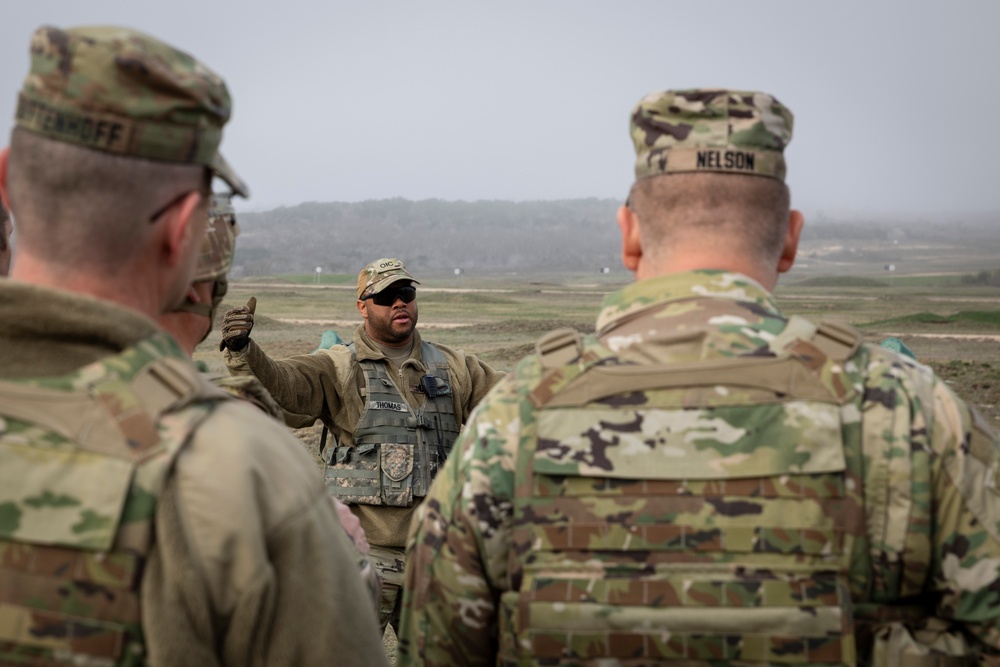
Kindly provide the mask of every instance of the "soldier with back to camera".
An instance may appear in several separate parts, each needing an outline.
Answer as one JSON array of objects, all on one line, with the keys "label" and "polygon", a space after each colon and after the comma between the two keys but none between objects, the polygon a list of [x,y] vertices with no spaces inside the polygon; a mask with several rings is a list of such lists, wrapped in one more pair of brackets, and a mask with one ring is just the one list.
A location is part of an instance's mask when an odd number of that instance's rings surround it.
[{"label": "soldier with back to camera", "polygon": [[212,174],[245,197],[248,191],[217,150],[232,105],[224,81],[192,57],[140,32],[116,27],[44,28],[32,36],[31,69],[19,97],[10,147],[0,153],[0,191],[18,217],[18,252],[10,280],[0,281],[0,663],[32,665],[382,665],[386,660],[373,616],[356,612],[366,593],[355,568],[356,558],[309,458],[281,424],[205,382],[175,340],[157,326],[155,318],[179,305],[191,283],[206,227]]},{"label": "soldier with back to camera", "polygon": [[618,216],[624,263],[638,281],[606,297],[594,335],[581,338],[568,330],[553,332],[481,403],[414,520],[409,547],[398,665],[866,665],[915,667],[995,663],[1000,644],[1000,461],[996,436],[932,371],[908,358],[865,343],[852,327],[781,315],[772,293],[779,275],[792,267],[804,218],[790,207],[783,152],[791,137],[793,115],[773,97],[759,92],[702,89],[653,93],[632,110],[631,132],[637,154],[636,181]]},{"label": "soldier with back to camera", "polygon": [[222,327],[226,363],[233,374],[253,373],[286,412],[324,422],[336,442],[324,453],[328,491],[353,507],[371,545],[369,555],[382,577],[383,593],[380,615],[383,632],[388,623],[398,632],[405,538],[415,506],[420,502],[464,422],[476,404],[503,375],[464,351],[424,341],[418,331],[417,282],[398,259],[384,258],[371,262],[359,273],[356,304],[363,320],[351,343],[281,360],[271,360],[249,335],[253,324],[253,310],[247,306],[227,311]]}]

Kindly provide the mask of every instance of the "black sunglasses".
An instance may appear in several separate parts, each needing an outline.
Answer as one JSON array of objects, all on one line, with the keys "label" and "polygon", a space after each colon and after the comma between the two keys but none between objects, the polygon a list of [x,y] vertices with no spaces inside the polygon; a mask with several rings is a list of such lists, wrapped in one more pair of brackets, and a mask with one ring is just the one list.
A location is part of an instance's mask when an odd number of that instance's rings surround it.
[{"label": "black sunglasses", "polygon": [[373,295],[364,298],[369,299],[378,306],[387,307],[391,307],[398,298],[405,303],[411,303],[416,297],[416,287],[410,285],[393,289],[387,289]]}]

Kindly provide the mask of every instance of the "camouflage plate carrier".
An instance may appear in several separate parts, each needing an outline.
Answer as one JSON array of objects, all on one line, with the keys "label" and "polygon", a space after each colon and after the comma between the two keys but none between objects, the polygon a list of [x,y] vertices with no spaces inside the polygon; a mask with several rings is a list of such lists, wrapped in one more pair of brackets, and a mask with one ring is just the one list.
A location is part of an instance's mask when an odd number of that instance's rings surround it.
[{"label": "camouflage plate carrier", "polygon": [[326,467],[327,489],[345,503],[407,507],[426,494],[437,471],[448,455],[460,429],[455,413],[447,359],[431,343],[421,342],[421,357],[434,381],[435,387],[429,391],[424,387],[427,398],[423,410],[416,410],[405,401],[383,362],[364,360],[358,362],[363,372],[364,386],[361,390],[366,407],[354,433],[353,446],[338,446],[331,448]]},{"label": "camouflage plate carrier", "polygon": [[582,341],[571,331],[554,332],[538,343],[545,375],[528,397],[537,410],[537,448],[521,457],[517,467],[510,571],[514,590],[501,596],[500,665],[650,665],[671,662],[702,666],[726,664],[853,665],[858,661],[850,591],[869,590],[862,478],[860,410],[865,409],[860,370],[865,352],[855,331],[829,324],[817,326],[794,316],[770,346],[774,356],[747,356],[673,365],[625,364],[593,337]]},{"label": "camouflage plate carrier", "polygon": [[168,334],[157,334],[122,352],[63,377],[34,380],[0,381],[0,663],[32,666],[83,665],[87,667],[147,664],[138,594],[144,561],[152,545],[154,508],[174,460],[196,426],[209,414],[216,402],[227,398],[206,384],[183,358],[183,354]]}]

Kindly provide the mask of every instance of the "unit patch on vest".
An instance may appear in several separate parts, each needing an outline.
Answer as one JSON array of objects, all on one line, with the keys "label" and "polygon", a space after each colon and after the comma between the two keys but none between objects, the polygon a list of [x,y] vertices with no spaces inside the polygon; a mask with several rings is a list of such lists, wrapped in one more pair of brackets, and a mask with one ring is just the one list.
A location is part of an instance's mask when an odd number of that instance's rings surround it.
[{"label": "unit patch on vest", "polygon": [[402,412],[409,412],[406,404],[400,402],[384,401],[371,401],[369,404],[369,409],[378,410],[388,410]]}]

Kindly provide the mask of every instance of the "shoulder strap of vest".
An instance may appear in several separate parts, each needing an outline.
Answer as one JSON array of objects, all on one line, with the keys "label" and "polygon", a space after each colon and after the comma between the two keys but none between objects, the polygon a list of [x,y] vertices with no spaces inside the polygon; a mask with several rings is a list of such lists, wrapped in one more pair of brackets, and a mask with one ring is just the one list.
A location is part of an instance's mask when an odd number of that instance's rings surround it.
[{"label": "shoulder strap of vest", "polygon": [[433,344],[425,341],[421,341],[421,358],[426,366],[434,365],[448,369],[447,359],[443,353]]},{"label": "shoulder strap of vest", "polygon": [[[0,381],[0,415],[12,419],[15,437],[5,438],[0,431],[0,486],[48,491],[75,499],[77,508],[92,512],[102,520],[69,529],[68,519],[29,522],[16,537],[24,542],[105,551],[113,546],[144,554],[152,537],[151,511],[176,454],[187,444],[189,434],[212,409],[211,402],[227,399],[227,395],[209,385],[183,356],[175,342],[164,334],[152,336],[126,350],[61,377]],[[84,464],[91,474],[81,474]]]},{"label": "shoulder strap of vest", "polygon": [[856,328],[841,322],[823,319],[819,324],[812,342],[830,359],[836,361],[843,361],[853,356],[860,346],[863,339],[861,333]]},{"label": "shoulder strap of vest", "polygon": [[[855,390],[845,382],[832,387],[814,371],[829,364],[842,362],[851,356],[861,343],[860,333],[850,327],[830,322],[815,325],[804,318],[793,316],[771,344],[777,357],[738,357],[678,364],[593,364],[553,392],[533,392],[532,398],[537,406],[565,407],[581,405],[627,392],[718,385],[743,387],[770,391],[778,395],[790,395],[798,398],[843,403],[850,400]],[[552,374],[581,357],[584,347],[581,337],[571,329],[560,329],[544,336],[536,346],[545,368]],[[539,389],[546,385],[544,377]]]},{"label": "shoulder strap of vest", "polygon": [[[355,379],[356,388],[363,401],[366,399],[368,393],[367,384],[367,375],[362,364],[362,372],[357,372],[357,366],[353,366]],[[350,351],[353,363],[358,361],[356,347],[353,340],[344,344]],[[324,424],[324,434],[326,427]]]},{"label": "shoulder strap of vest", "polygon": [[156,426],[158,416],[169,410],[181,407],[200,397],[217,399],[221,396],[184,360],[169,356],[159,356],[143,363],[128,381],[122,380],[116,369],[128,369],[135,347],[121,354],[92,364],[72,374],[62,381],[57,378],[44,384],[0,379],[0,415],[39,425],[87,450],[139,461],[161,441]]},{"label": "shoulder strap of vest", "polygon": [[535,344],[536,353],[540,356],[543,368],[550,369],[566,365],[578,359],[583,352],[583,341],[579,332],[569,327],[562,327],[544,334]]},{"label": "shoulder strap of vest", "polygon": [[[814,357],[817,350],[821,353],[824,360],[843,361],[851,357],[862,343],[862,337],[859,331],[847,324],[830,320],[822,320],[818,325],[798,315],[794,315],[788,318],[785,328],[771,341],[770,348],[778,355],[785,353],[797,356],[804,354]],[[815,348],[810,355],[808,349],[799,347],[803,343]]]},{"label": "shoulder strap of vest", "polygon": [[433,344],[425,341],[421,341],[421,359],[429,373],[435,376],[439,382],[439,391],[438,396],[447,396],[453,393],[449,363],[447,358],[441,350]]},{"label": "shoulder strap of vest", "polygon": [[817,381],[807,368],[793,358],[743,358],[738,358],[682,364],[595,366],[571,382],[548,402],[547,406],[558,407],[577,406],[627,392],[722,385],[766,390],[778,395],[793,395],[799,398],[817,400],[838,399],[828,389]]}]

